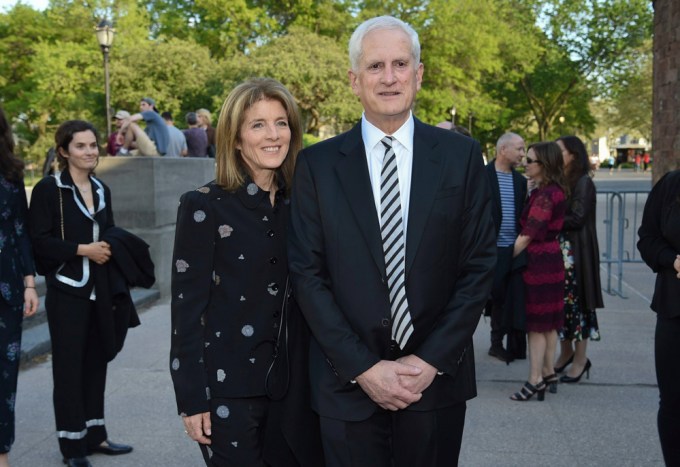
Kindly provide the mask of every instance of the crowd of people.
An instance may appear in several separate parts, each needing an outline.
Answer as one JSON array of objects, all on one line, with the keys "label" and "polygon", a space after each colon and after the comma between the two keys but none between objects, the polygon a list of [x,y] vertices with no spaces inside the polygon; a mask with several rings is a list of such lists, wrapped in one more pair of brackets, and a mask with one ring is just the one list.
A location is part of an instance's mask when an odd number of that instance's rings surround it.
[{"label": "crowd of people", "polygon": [[[199,109],[195,112],[189,112],[185,116],[186,129],[181,130],[176,127],[171,112],[159,112],[155,100],[149,97],[143,97],[140,102],[139,113],[131,115],[128,111],[120,109],[114,114],[114,124],[117,130],[110,134],[107,142],[106,153],[110,156],[158,156],[175,158],[182,157],[215,157],[215,132],[212,126],[212,115],[207,109]],[[144,121],[145,127],[141,128],[136,122]]]},{"label": "crowd of people", "polygon": [[[186,114],[187,130],[175,129],[171,113],[159,113],[153,98],[142,98],[138,114],[120,110],[115,116],[117,130],[107,142],[108,155],[215,157],[215,179],[180,196],[172,263],[170,372],[186,435],[197,443],[206,466],[441,466],[458,464],[467,401],[476,395],[472,339],[483,309],[491,317],[491,356],[508,363],[529,357],[527,383],[509,397],[514,401],[543,400],[546,392],[557,393],[559,383],[578,383],[593,367],[586,353],[587,342],[600,340],[596,309],[602,308],[593,175],[584,143],[574,135],[526,145],[520,134],[506,133],[497,140],[496,157],[484,167],[480,144],[455,125],[433,127],[418,120],[411,111],[424,74],[417,34],[409,25],[387,15],[364,21],[349,41],[350,85],[365,110],[358,124],[345,133],[303,149],[301,117],[293,96],[278,80],[255,78],[235,86],[223,104],[215,133],[207,109]],[[52,345],[53,397],[58,444],[67,466],[88,467],[91,453],[127,454],[133,447],[108,440],[103,413],[107,363],[121,350],[127,329],[140,323],[129,296],[129,287],[153,285],[153,267],[145,241],[115,226],[110,188],[95,175],[100,146],[97,130],[88,122],[74,120],[61,123],[55,135],[56,170],[34,187],[29,208],[23,184],[23,162],[14,156],[11,129],[0,109],[0,231],[2,235],[0,335],[3,400],[15,400],[22,317],[36,312],[35,271],[47,278],[46,308]],[[675,171],[655,186],[645,209],[639,245],[644,260],[659,274],[652,308],[658,313],[656,354],[660,393],[659,427],[666,463],[678,462],[678,358],[677,283],[680,278],[680,181]],[[0,466],[6,466],[14,437],[13,404],[0,406]]]}]

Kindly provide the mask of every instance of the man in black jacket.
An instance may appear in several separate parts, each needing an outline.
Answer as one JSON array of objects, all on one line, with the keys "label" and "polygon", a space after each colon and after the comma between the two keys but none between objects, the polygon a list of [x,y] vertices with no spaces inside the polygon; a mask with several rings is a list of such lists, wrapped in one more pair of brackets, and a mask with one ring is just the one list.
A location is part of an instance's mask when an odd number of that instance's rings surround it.
[{"label": "man in black jacket", "polygon": [[[513,322],[514,309],[521,300],[512,300],[509,290],[519,288],[512,285],[513,261],[513,247],[520,230],[519,223],[527,193],[527,180],[515,170],[525,156],[525,144],[523,139],[515,133],[506,133],[497,140],[496,158],[489,163],[486,168],[492,195],[492,215],[497,237],[497,262],[489,307],[491,311],[491,345],[488,354],[508,363],[516,358],[525,358],[526,350],[525,339],[514,343]],[[503,347],[503,336],[508,334],[508,349]]]}]

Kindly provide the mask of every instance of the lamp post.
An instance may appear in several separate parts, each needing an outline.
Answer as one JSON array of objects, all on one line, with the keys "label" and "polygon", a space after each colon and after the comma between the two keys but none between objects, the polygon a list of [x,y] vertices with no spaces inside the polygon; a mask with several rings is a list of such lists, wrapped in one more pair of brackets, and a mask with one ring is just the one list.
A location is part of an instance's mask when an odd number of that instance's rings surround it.
[{"label": "lamp post", "polygon": [[107,138],[111,131],[111,122],[110,99],[110,89],[109,78],[108,59],[109,51],[113,41],[115,32],[110,21],[102,19],[95,29],[97,39],[103,54],[104,63],[105,79],[106,110],[107,124]]},{"label": "lamp post", "polygon": [[563,126],[565,119],[565,117],[564,116],[560,116],[558,120],[559,120],[559,124],[560,136],[564,135],[563,134]]},{"label": "lamp post", "polygon": [[450,112],[452,117],[452,126],[455,126],[456,111],[456,107],[454,106],[453,106]]}]

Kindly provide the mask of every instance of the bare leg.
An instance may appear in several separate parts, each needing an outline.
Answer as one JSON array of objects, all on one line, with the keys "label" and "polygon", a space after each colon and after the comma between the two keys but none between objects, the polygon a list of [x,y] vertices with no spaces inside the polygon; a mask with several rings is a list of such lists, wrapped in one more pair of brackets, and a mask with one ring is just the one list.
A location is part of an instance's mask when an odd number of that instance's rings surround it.
[{"label": "bare leg", "polygon": [[0,454],[0,467],[9,467],[8,454],[6,453],[2,453],[4,454]]},{"label": "bare leg", "polygon": [[[572,340],[566,339],[561,341],[560,342],[560,354],[557,360],[554,365],[554,367],[560,367],[564,366],[569,359],[573,356],[575,352],[572,346]],[[553,371],[549,372],[552,373]]]},{"label": "bare leg", "polygon": [[575,346],[574,360],[572,365],[567,373],[568,376],[575,377],[579,376],[585,367],[587,360],[586,352],[588,339],[583,339],[580,341],[576,341]]},{"label": "bare leg", "polygon": [[553,364],[557,341],[558,339],[557,332],[553,330],[544,334],[546,342],[546,347],[544,356],[542,372],[542,376],[548,376],[554,374],[554,368]]},{"label": "bare leg", "polygon": [[544,362],[546,347],[546,339],[544,333],[530,332],[528,334],[530,369],[529,382],[533,385],[535,385],[542,381],[543,377],[542,373]]}]

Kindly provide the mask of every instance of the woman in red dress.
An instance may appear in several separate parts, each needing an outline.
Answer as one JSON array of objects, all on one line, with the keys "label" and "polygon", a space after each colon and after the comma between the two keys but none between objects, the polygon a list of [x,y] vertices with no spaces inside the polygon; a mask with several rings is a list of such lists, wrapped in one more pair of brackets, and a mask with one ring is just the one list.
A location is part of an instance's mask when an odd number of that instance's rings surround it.
[{"label": "woman in red dress", "polygon": [[561,150],[555,142],[542,142],[529,146],[525,163],[526,174],[534,183],[536,187],[531,193],[520,221],[522,230],[514,245],[514,256],[518,256],[526,250],[527,260],[527,267],[523,274],[526,290],[526,328],[528,333],[530,370],[529,379],[522,388],[511,396],[511,400],[524,401],[529,400],[534,394],[538,394],[538,399],[543,400],[546,386],[557,379],[553,371],[553,362],[557,340],[557,330],[563,326],[564,268],[558,237],[563,224],[566,207],[566,187]]}]

